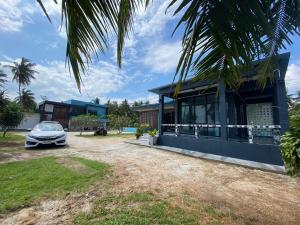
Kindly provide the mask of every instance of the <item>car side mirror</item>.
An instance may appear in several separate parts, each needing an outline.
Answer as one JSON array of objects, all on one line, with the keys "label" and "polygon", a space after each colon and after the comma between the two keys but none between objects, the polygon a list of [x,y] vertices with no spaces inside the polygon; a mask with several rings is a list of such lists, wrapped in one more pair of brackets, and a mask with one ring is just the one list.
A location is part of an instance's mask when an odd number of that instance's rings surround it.
[{"label": "car side mirror", "polygon": [[64,128],[64,131],[67,132],[68,130],[68,128]]},{"label": "car side mirror", "polygon": [[27,128],[26,131],[29,132],[33,130],[31,128]]}]

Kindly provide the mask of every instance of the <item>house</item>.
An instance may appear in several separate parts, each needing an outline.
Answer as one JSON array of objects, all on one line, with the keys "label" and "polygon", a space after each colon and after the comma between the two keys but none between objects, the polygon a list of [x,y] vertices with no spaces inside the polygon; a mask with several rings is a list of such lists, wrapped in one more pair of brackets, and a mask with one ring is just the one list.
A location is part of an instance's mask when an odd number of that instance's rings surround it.
[{"label": "house", "polygon": [[[182,83],[180,92],[174,98],[175,85],[170,84],[152,89],[149,91],[159,95],[158,118],[159,137],[158,142],[159,145],[175,147],[205,153],[251,161],[276,165],[283,165],[280,150],[278,145],[280,137],[288,128],[288,112],[287,97],[285,85],[285,76],[290,56],[289,52],[278,56],[278,63],[277,67],[274,71],[274,80],[268,80],[264,89],[259,88],[257,84],[258,76],[258,66],[264,61],[261,60],[253,62],[253,68],[242,76],[243,82],[238,90],[233,90],[226,87],[223,80],[217,82],[202,80],[195,82],[189,80]],[[170,123],[165,114],[165,97],[174,99],[174,122]]]},{"label": "house", "polygon": [[68,128],[69,124],[70,112],[70,105],[62,102],[49,101],[47,100],[40,103],[39,102],[38,110],[40,114],[40,121],[56,121],[60,123],[64,128]]},{"label": "house", "polygon": [[[147,105],[142,105],[133,107],[133,110],[139,113],[139,123],[143,124],[147,124],[151,127],[157,129],[158,129],[158,120],[159,104],[145,104]],[[174,123],[175,116],[174,107],[174,102],[172,101],[164,104],[164,119],[166,123]]]},{"label": "house", "polygon": [[67,101],[62,102],[48,101],[49,100],[44,101],[39,104],[40,120],[41,121],[57,121],[61,123],[64,128],[69,128],[69,121],[71,117],[80,115],[85,114],[97,115],[99,117],[106,117],[107,113],[107,107],[103,105],[91,103],[92,102],[86,102],[72,99]]},{"label": "house", "polygon": [[70,105],[70,115],[71,117],[74,116],[85,114],[95,115],[100,117],[104,116],[103,117],[107,115],[107,106],[99,104],[96,104],[89,102],[82,101],[71,99],[63,102]]}]

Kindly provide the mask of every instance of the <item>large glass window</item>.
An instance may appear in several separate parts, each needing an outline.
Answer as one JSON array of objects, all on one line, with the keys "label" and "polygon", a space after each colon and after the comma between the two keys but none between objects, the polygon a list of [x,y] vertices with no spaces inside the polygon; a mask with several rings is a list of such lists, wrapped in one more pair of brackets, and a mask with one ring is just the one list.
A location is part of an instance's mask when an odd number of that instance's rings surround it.
[{"label": "large glass window", "polygon": [[[215,94],[211,94],[209,95],[205,95],[193,97],[185,98],[180,101],[179,113],[180,117],[180,124],[219,124],[219,114],[218,103],[217,98]],[[220,134],[219,128],[200,128],[200,136],[219,136]],[[186,133],[193,134],[193,129],[189,127],[183,127],[181,132]]]}]

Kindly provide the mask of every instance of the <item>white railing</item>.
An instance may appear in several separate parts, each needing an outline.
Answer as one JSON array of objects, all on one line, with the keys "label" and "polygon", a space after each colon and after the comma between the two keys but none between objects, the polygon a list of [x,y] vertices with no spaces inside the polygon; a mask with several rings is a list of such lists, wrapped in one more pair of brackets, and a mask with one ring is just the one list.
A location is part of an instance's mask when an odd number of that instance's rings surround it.
[{"label": "white railing", "polygon": [[[274,144],[279,144],[280,140],[280,132],[281,126],[279,125],[226,125],[227,129],[232,128],[246,128],[248,131],[248,142],[253,145],[254,135],[254,129],[271,129],[272,131],[272,135]],[[189,127],[194,128],[194,132],[195,138],[199,138],[199,128],[220,128],[223,126],[219,124],[162,124],[163,127],[174,127],[175,129],[175,135],[178,136],[180,135],[180,131],[179,128],[182,127]]]},{"label": "white railing", "polygon": [[248,132],[248,142],[251,144],[253,144],[254,140],[254,129],[271,129],[272,131],[272,135],[274,144],[279,144],[280,142],[280,132],[281,126],[279,125],[255,125],[251,124],[253,125],[227,125],[227,128],[247,128]]}]

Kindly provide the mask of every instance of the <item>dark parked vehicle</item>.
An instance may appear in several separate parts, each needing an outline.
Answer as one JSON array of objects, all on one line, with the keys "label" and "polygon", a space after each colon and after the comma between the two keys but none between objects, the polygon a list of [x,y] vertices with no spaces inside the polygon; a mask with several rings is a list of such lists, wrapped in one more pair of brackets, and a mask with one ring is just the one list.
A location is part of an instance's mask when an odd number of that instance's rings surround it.
[{"label": "dark parked vehicle", "polygon": [[97,127],[96,131],[94,132],[94,136],[101,135],[102,136],[106,136],[107,135],[107,131],[105,127]]}]

